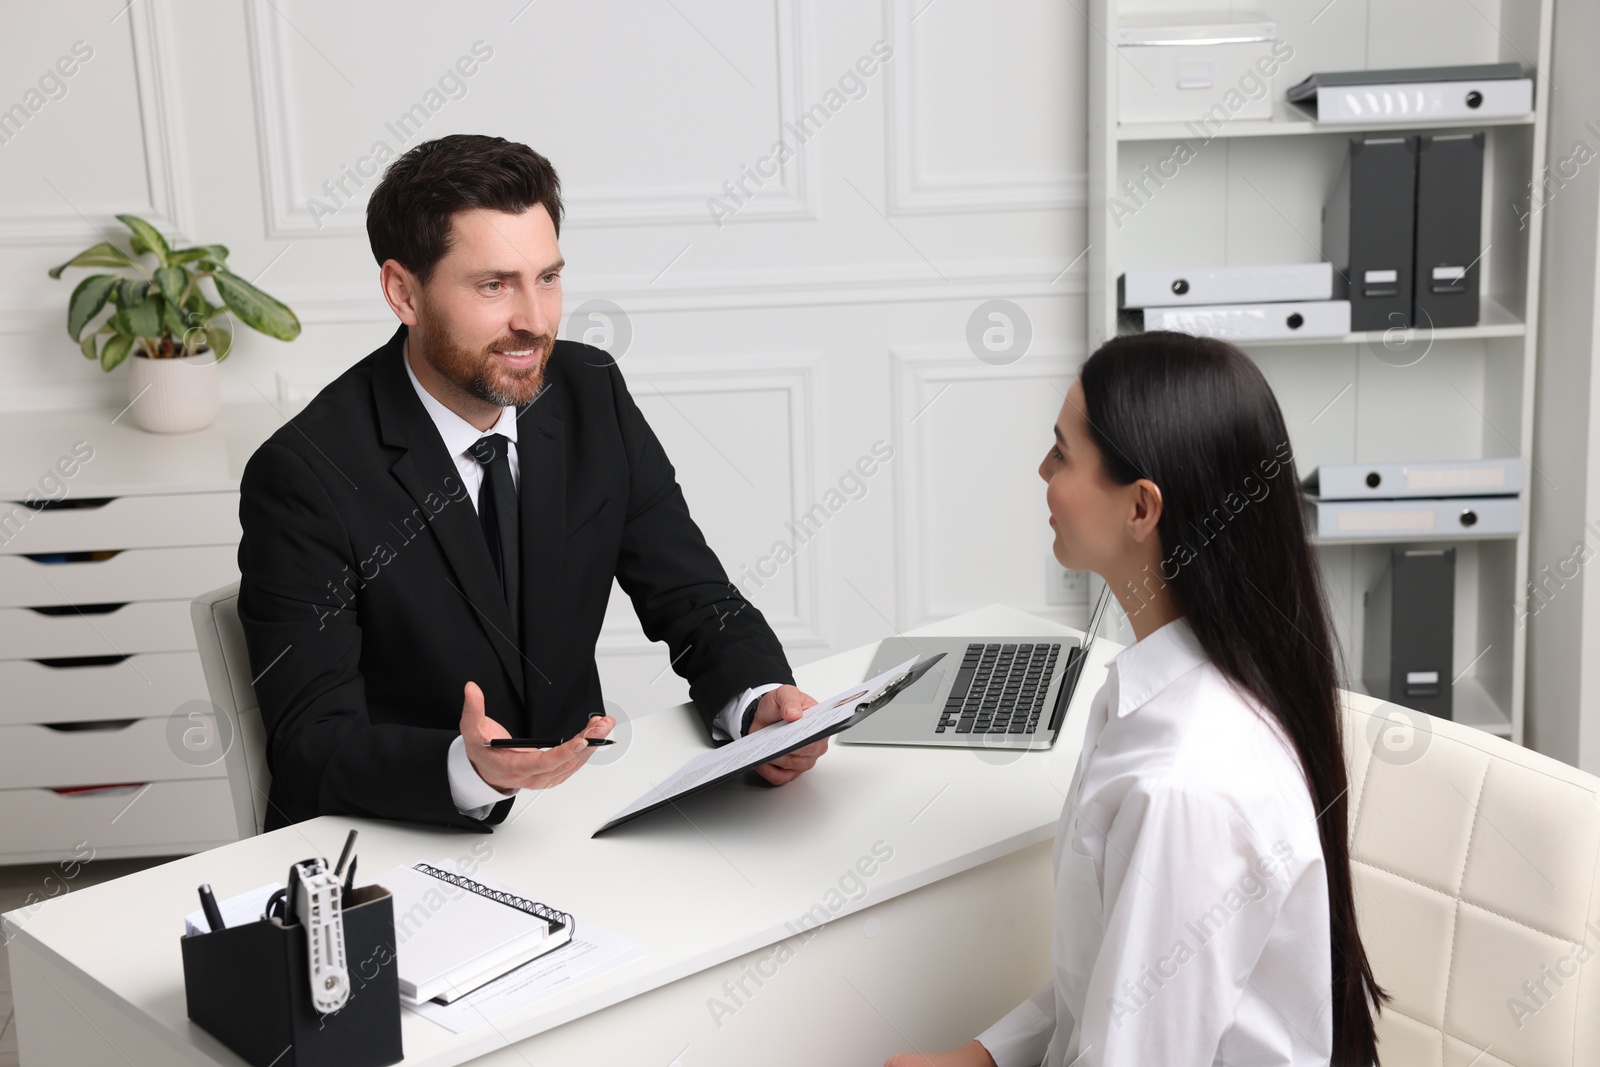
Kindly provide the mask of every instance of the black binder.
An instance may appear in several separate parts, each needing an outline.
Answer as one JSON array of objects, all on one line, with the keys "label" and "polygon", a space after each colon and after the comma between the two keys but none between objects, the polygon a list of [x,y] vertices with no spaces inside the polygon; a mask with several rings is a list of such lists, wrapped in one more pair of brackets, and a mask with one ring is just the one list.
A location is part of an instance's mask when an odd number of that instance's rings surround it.
[{"label": "black binder", "polygon": [[1446,719],[1452,718],[1452,702],[1456,549],[1410,549],[1395,547],[1378,584],[1366,593],[1362,680],[1372,696]]},{"label": "black binder", "polygon": [[1323,210],[1323,254],[1335,266],[1337,296],[1349,298],[1352,331],[1379,330],[1412,326],[1414,246],[1418,143],[1416,136],[1352,138],[1338,178]]},{"label": "black binder", "polygon": [[1469,326],[1478,324],[1483,172],[1485,135],[1481,132],[1422,135],[1418,150],[1416,200],[1414,322],[1430,328]]}]

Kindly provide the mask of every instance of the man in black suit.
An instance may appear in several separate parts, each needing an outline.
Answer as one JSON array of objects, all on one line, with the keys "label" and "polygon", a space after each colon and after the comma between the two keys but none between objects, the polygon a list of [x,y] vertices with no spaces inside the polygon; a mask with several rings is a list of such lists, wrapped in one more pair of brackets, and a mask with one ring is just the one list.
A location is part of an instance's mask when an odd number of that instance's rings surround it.
[{"label": "man in black suit", "polygon": [[[342,374],[252,456],[241,479],[240,612],[266,731],[272,780],[268,829],[321,814],[365,815],[482,830],[506,817],[518,788],[552,788],[577,771],[615,722],[604,714],[594,651],[614,578],[629,595],[648,637],[666,642],[673,666],[717,741],[798,716],[815,701],[795,687],[782,647],[758,610],[739,594],[691,518],[671,464],[629,393],[614,361],[595,347],[555,339],[561,318],[560,183],[547,160],[523,145],[477,135],[454,135],[417,146],[391,165],[368,205],[368,231],[385,297],[402,323],[390,341]],[[825,740],[759,768],[769,782],[782,785],[810,767],[826,748]],[[510,735],[571,738],[548,750],[490,749],[481,742]]]}]

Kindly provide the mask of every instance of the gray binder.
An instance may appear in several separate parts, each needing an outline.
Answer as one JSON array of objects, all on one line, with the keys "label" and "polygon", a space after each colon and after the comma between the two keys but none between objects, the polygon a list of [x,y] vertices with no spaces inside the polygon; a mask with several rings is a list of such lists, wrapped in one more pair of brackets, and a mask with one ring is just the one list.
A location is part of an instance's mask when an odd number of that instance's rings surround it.
[{"label": "gray binder", "polygon": [[1479,281],[1482,255],[1481,224],[1485,134],[1481,132],[1422,135],[1418,144],[1416,200],[1414,323],[1432,328],[1474,326],[1479,320]]},{"label": "gray binder", "polygon": [[1374,697],[1448,719],[1452,717],[1453,647],[1455,549],[1394,549],[1379,583],[1365,595],[1365,626],[1362,671],[1364,685]]},{"label": "gray binder", "polygon": [[1523,507],[1521,497],[1461,497],[1438,499],[1363,500],[1346,501],[1319,499],[1308,500],[1309,522],[1317,537],[1325,541],[1346,540],[1437,540],[1447,538],[1513,537],[1521,530]]},{"label": "gray binder", "polygon": [[1488,458],[1472,460],[1321,465],[1302,481],[1306,494],[1329,501],[1517,495],[1524,487],[1523,461],[1519,458]]},{"label": "gray binder", "polygon": [[1534,106],[1534,83],[1515,62],[1474,66],[1316,73],[1288,90],[1285,98],[1322,124],[1399,125],[1417,127],[1448,121],[1531,116]]},{"label": "gray binder", "polygon": [[1381,330],[1412,325],[1417,137],[1351,138],[1343,166],[1323,212],[1323,253],[1335,267],[1337,295],[1349,297],[1352,331]]},{"label": "gray binder", "polygon": [[1219,267],[1130,269],[1118,278],[1119,307],[1124,309],[1163,306],[1329,300],[1333,294],[1333,272],[1330,264],[1323,262]]}]

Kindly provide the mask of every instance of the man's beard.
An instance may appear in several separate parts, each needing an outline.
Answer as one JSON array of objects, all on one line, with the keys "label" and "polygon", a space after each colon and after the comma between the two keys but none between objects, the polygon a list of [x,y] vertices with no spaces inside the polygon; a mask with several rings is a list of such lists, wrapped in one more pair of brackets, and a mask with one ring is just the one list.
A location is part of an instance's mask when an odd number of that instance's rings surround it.
[{"label": "man's beard", "polygon": [[[499,340],[482,351],[459,345],[446,328],[428,332],[422,354],[438,373],[456,387],[476,399],[493,405],[520,407],[531,401],[544,385],[544,370],[553,346],[553,337],[520,333],[511,338]],[[493,351],[526,351],[538,349],[538,363],[526,368],[510,368],[492,355]]]}]

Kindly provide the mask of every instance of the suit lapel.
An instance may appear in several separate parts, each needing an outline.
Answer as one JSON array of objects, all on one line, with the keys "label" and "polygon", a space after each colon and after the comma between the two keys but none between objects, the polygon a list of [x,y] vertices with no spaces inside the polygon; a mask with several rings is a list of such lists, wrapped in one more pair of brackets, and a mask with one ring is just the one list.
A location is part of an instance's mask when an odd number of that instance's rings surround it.
[{"label": "suit lapel", "polygon": [[[525,660],[512,637],[511,617],[473,504],[465,500],[439,508],[438,499],[459,496],[463,488],[456,466],[405,373],[401,344],[407,332],[402,324],[374,368],[374,394],[384,444],[405,449],[390,470],[425,514],[433,514],[431,525],[463,595],[526,706],[524,671]],[[527,573],[524,569],[525,605]],[[431,496],[433,507],[424,502]]]},{"label": "suit lapel", "polygon": [[522,556],[520,566],[523,647],[528,651],[523,663],[526,678],[525,699],[532,721],[555,721],[544,712],[559,714],[560,710],[542,707],[542,695],[549,690],[550,680],[540,663],[563,645],[561,607],[557,601],[564,549],[567,454],[566,424],[555,416],[545,397],[552,384],[547,385],[518,415],[519,496],[519,525]]}]

